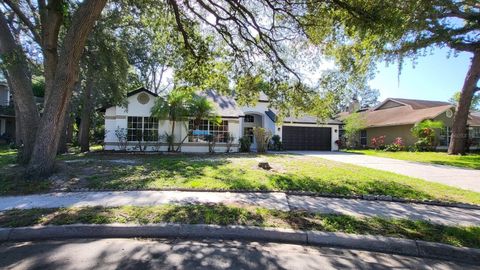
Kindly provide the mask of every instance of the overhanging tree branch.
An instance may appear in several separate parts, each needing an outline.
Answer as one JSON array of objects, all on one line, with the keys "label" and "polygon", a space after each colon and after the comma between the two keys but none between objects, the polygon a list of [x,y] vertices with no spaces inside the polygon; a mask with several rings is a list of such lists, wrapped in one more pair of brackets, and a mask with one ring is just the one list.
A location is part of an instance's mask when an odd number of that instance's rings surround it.
[{"label": "overhanging tree branch", "polygon": [[183,25],[178,5],[176,1],[177,0],[168,0],[169,3],[173,10],[174,15],[178,30],[179,30],[181,34],[186,48],[196,57],[196,53],[189,41],[189,35],[187,31],[185,29]]},{"label": "overhanging tree branch", "polygon": [[42,40],[38,32],[38,27],[34,25],[22,11],[16,3],[14,3],[10,0],[4,0],[4,1],[12,10],[26,26],[27,26],[31,33],[34,39],[38,44],[42,44]]}]

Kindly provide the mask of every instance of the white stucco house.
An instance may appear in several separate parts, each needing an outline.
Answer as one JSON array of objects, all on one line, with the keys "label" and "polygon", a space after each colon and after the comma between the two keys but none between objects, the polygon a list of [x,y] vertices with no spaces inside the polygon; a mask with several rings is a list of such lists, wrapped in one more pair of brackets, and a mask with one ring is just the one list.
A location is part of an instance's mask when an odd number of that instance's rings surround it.
[{"label": "white stucco house", "polygon": [[[202,94],[214,103],[217,114],[221,117],[222,121],[220,125],[213,125],[206,120],[198,130],[189,132],[193,127],[193,122],[176,123],[175,134],[176,144],[186,138],[181,147],[181,152],[208,152],[208,143],[201,137],[205,136],[196,134],[212,134],[219,138],[215,148],[216,152],[226,152],[225,134],[229,133],[236,138],[230,151],[239,151],[238,139],[244,136],[249,136],[253,143],[251,149],[255,150],[256,144],[252,133],[254,127],[262,127],[268,129],[274,135],[280,135],[285,150],[314,150],[337,151],[338,147],[335,142],[339,137],[339,127],[341,122],[334,120],[329,120],[319,125],[314,117],[306,116],[298,118],[287,118],[281,123],[276,121],[275,108],[271,108],[267,97],[262,94],[255,106],[249,107],[238,105],[234,98],[220,95],[213,91],[208,91]],[[119,141],[115,131],[122,129],[127,133],[127,150],[136,150],[138,143],[137,134],[154,134],[152,142],[147,142],[147,151],[167,151],[168,143],[158,143],[155,139],[164,134],[171,132],[171,123],[166,120],[152,118],[150,112],[156,98],[156,94],[144,88],[141,88],[127,94],[127,107],[112,106],[105,109],[105,150],[120,150]]]}]

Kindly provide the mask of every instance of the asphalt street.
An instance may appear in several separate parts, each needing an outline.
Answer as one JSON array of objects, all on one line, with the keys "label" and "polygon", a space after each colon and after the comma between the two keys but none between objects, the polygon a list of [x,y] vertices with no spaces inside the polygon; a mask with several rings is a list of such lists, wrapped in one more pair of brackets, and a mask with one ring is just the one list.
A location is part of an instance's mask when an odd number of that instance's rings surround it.
[{"label": "asphalt street", "polygon": [[7,269],[166,269],[480,269],[480,267],[451,262],[362,251],[331,248],[322,248],[288,244],[210,240],[160,239],[68,239],[33,242],[4,243],[0,244],[0,269]]}]

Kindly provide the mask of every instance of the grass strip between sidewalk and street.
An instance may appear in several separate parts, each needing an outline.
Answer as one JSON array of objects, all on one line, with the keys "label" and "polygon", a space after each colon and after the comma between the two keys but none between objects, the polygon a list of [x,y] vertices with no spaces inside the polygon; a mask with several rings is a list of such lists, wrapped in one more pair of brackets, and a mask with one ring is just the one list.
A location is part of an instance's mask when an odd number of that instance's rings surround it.
[{"label": "grass strip between sidewalk and street", "polygon": [[378,217],[372,218],[360,218],[346,215],[326,214],[318,214],[302,212],[288,212],[255,207],[241,207],[233,205],[213,204],[206,205],[168,205],[149,207],[138,207],[128,206],[108,208],[98,207],[15,210],[0,212],[0,227],[19,227],[39,225],[95,224],[125,223],[138,224],[173,223],[196,224],[236,225],[267,227],[289,228],[301,230],[311,230],[357,234],[377,235],[443,243],[458,246],[480,248],[480,227],[453,227],[433,224],[425,221],[415,221],[403,219],[387,219]]}]

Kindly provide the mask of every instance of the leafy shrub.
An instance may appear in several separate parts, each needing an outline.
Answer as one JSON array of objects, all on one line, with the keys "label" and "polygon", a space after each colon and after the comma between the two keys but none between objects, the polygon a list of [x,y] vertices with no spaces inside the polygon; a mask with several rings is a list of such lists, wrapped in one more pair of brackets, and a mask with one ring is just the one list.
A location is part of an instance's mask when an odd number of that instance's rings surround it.
[{"label": "leafy shrub", "polygon": [[117,128],[115,131],[115,135],[117,139],[118,143],[119,150],[124,151],[126,151],[128,142],[127,137],[127,130],[124,128],[117,127]]},{"label": "leafy shrub", "polygon": [[209,143],[208,144],[209,153],[214,153],[215,151],[216,141],[217,141],[214,135],[210,134],[209,134],[205,136],[205,140]]},{"label": "leafy shrub", "polygon": [[250,152],[251,142],[249,137],[248,136],[244,136],[239,139],[240,148],[240,152]]},{"label": "leafy shrub", "polygon": [[383,136],[374,137],[371,139],[371,143],[375,150],[380,149],[378,148],[383,148],[385,144],[385,140],[386,136],[385,135],[381,135]]},{"label": "leafy shrub", "polygon": [[414,147],[416,151],[431,151],[433,148],[433,146],[432,146],[429,138],[420,138],[414,143]]},{"label": "leafy shrub", "polygon": [[344,147],[344,143],[342,139],[339,139],[335,141],[335,143],[339,148],[340,149]]},{"label": "leafy shrub", "polygon": [[345,130],[344,136],[346,140],[346,147],[349,148],[355,148],[359,145],[358,138],[359,133],[360,131],[366,128],[366,120],[365,116],[358,113],[352,113],[344,119],[344,132]]},{"label": "leafy shrub", "polygon": [[276,151],[280,151],[283,150],[283,147],[280,136],[278,135],[273,135],[271,139],[272,143],[272,149]]},{"label": "leafy shrub", "polygon": [[261,153],[265,153],[267,151],[268,145],[269,142],[272,136],[270,131],[264,128],[259,127],[255,127],[253,130],[257,146],[257,152]]},{"label": "leafy shrub", "polygon": [[425,120],[418,123],[411,129],[412,135],[418,139],[414,145],[417,151],[431,151],[435,149],[435,129],[441,129],[444,125],[442,121]]},{"label": "leafy shrub", "polygon": [[401,151],[403,150],[405,146],[402,138],[401,137],[397,137],[391,144],[385,146],[385,151],[392,152],[396,152]]},{"label": "leafy shrub", "polygon": [[226,153],[229,153],[231,150],[232,145],[235,140],[235,137],[229,132],[225,134],[226,146]]}]

